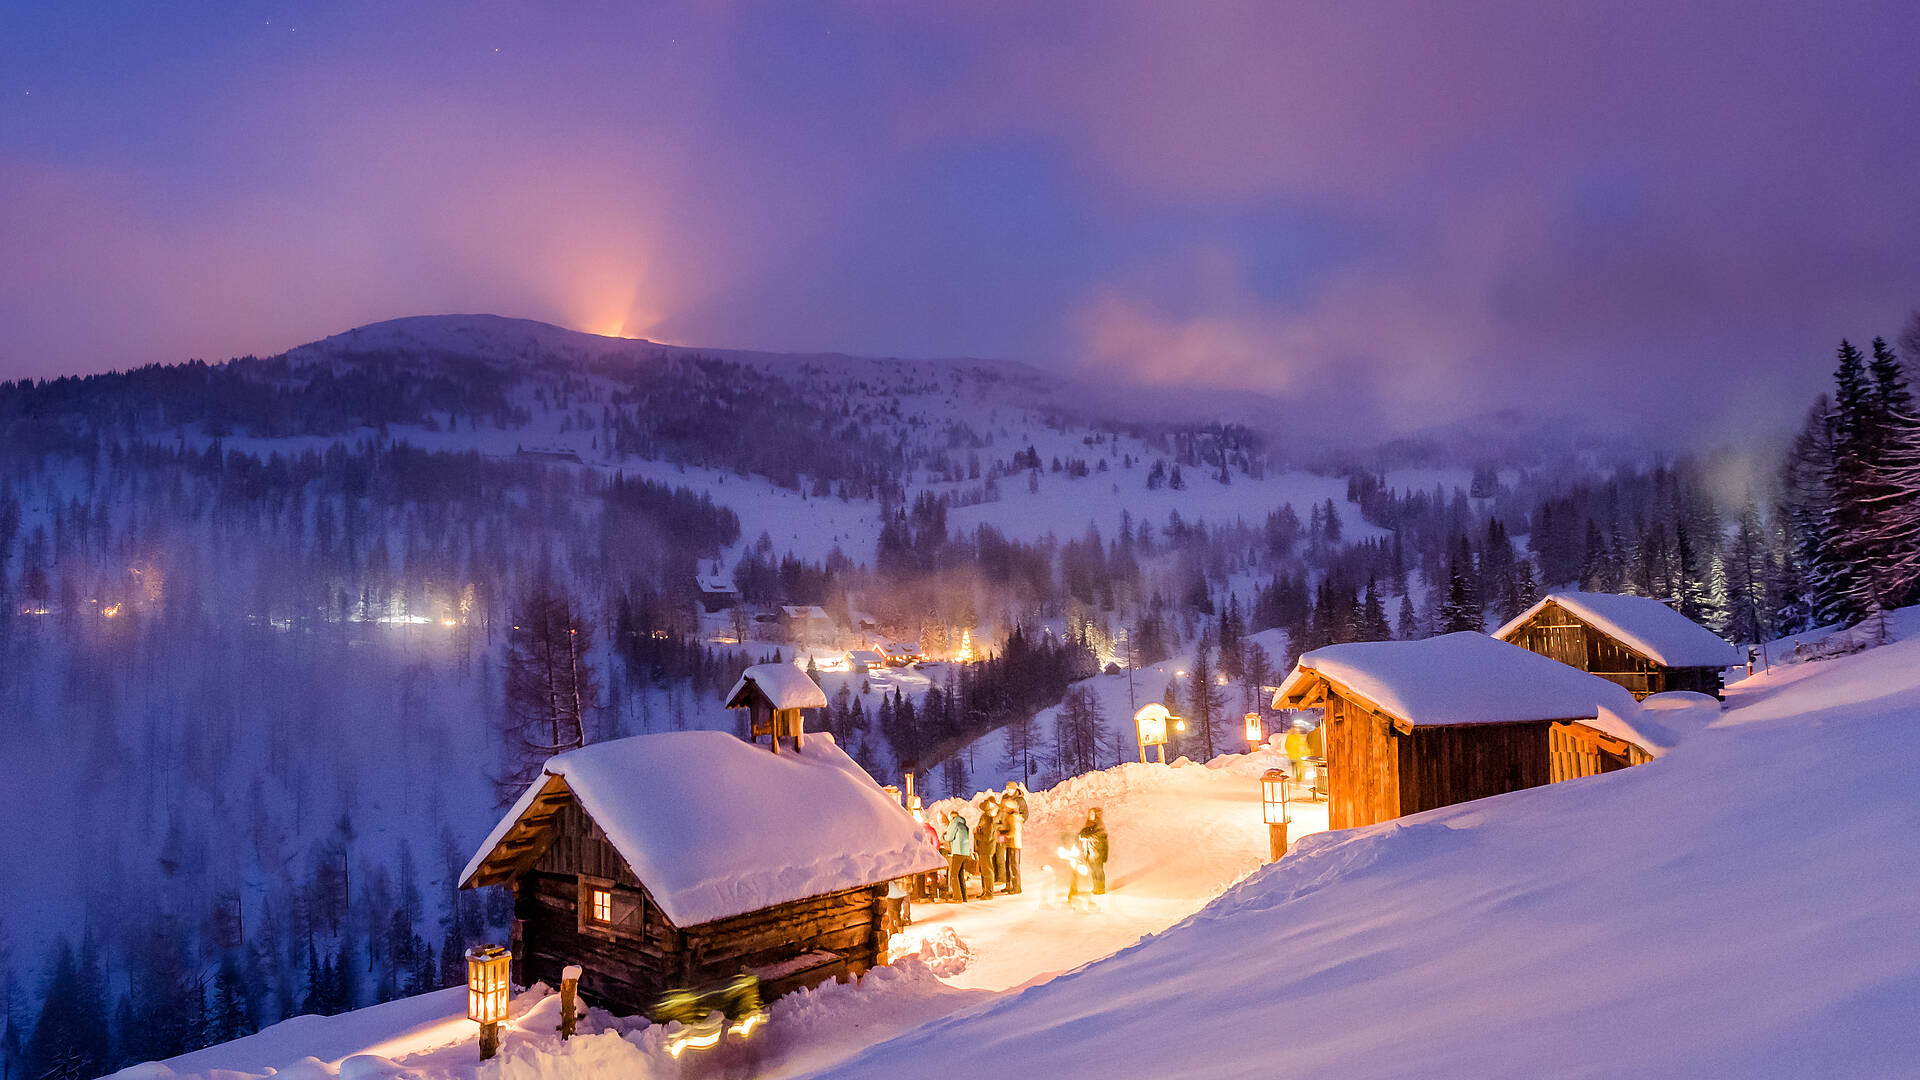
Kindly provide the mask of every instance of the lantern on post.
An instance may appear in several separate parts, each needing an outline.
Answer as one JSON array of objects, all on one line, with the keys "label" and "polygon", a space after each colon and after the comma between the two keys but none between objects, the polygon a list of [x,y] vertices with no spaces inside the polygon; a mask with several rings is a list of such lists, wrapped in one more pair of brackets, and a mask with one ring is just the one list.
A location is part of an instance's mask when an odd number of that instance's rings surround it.
[{"label": "lantern on post", "polygon": [[1261,717],[1257,712],[1250,712],[1245,715],[1245,737],[1249,744],[1249,752],[1257,750],[1265,737]]},{"label": "lantern on post", "polygon": [[1270,861],[1277,861],[1287,853],[1289,844],[1290,810],[1287,790],[1289,778],[1285,771],[1275,768],[1266,771],[1262,777],[1262,794],[1263,816],[1269,829],[1270,843]]},{"label": "lantern on post", "polygon": [[491,1059],[498,1050],[500,1041],[499,1024],[508,1018],[510,950],[497,945],[479,945],[466,950],[468,970],[468,1017],[480,1024],[480,1055],[482,1060]]},{"label": "lantern on post", "polygon": [[1141,762],[1146,762],[1146,748],[1150,746],[1158,747],[1159,762],[1165,764],[1164,746],[1167,740],[1167,726],[1171,716],[1165,706],[1158,703],[1150,703],[1136,711],[1135,720]]}]

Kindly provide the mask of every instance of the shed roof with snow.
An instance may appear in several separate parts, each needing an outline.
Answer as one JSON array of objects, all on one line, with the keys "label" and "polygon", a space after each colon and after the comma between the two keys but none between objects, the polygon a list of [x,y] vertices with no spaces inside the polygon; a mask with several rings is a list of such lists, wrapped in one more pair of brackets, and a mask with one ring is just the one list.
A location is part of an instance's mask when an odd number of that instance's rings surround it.
[{"label": "shed roof with snow", "polygon": [[825,708],[828,704],[824,691],[801,669],[789,663],[767,663],[748,667],[724,698],[727,709],[744,706],[743,694],[755,687],[776,710]]},{"label": "shed roof with snow", "polygon": [[1725,668],[1744,663],[1735,648],[1717,635],[1655,598],[1628,595],[1564,591],[1551,593],[1495,631],[1493,637],[1508,640],[1548,605],[1555,603],[1623,645],[1661,666],[1677,668]]},{"label": "shed roof with snow", "polygon": [[1302,656],[1276,694],[1274,708],[1286,708],[1317,676],[1332,681],[1412,726],[1433,726],[1595,718],[1603,707],[1619,716],[1633,716],[1637,707],[1632,695],[1617,684],[1483,634],[1468,631],[1423,640],[1344,643],[1316,649]]},{"label": "shed roof with snow", "polygon": [[936,869],[945,864],[919,824],[824,733],[809,740],[806,754],[775,755],[724,732],[695,730],[641,735],[595,744],[556,756],[489,834],[461,875],[462,887],[511,879],[544,847],[538,834],[555,801],[576,800],[673,924],[684,928]]}]

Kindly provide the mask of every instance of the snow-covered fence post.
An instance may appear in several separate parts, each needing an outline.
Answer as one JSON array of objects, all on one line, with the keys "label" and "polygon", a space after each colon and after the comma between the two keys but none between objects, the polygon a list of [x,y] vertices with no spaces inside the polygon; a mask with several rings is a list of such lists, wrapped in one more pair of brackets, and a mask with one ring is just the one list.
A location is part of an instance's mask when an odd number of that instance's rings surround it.
[{"label": "snow-covered fence post", "polygon": [[559,1033],[562,1040],[570,1039],[575,1033],[577,1020],[576,1007],[578,984],[582,974],[582,968],[578,965],[569,965],[563,968],[560,991],[560,1012]]}]

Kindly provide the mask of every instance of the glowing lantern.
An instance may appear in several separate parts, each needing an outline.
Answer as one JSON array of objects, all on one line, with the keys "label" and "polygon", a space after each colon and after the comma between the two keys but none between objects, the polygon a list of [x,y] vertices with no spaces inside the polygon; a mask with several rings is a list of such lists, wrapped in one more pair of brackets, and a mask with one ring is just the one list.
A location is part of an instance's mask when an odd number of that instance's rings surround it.
[{"label": "glowing lantern", "polygon": [[1265,738],[1261,718],[1257,712],[1250,712],[1245,715],[1245,737],[1250,745],[1250,750],[1257,749]]},{"label": "glowing lantern", "polygon": [[497,945],[480,945],[466,950],[468,969],[468,1017],[481,1025],[480,1053],[483,1061],[493,1057],[499,1046],[499,1024],[508,1018],[510,951]]},{"label": "glowing lantern", "polygon": [[1290,779],[1285,771],[1276,768],[1267,770],[1262,777],[1262,794],[1263,818],[1269,829],[1270,837],[1270,859],[1276,861],[1286,854],[1289,842],[1290,810],[1287,788]]}]

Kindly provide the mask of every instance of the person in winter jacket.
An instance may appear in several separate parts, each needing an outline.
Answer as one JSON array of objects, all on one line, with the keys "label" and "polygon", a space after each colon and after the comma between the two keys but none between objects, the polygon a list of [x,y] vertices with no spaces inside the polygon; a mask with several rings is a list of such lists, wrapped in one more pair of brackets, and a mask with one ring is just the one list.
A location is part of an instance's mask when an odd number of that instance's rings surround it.
[{"label": "person in winter jacket", "polygon": [[997,840],[997,826],[998,807],[996,802],[990,795],[982,804],[979,810],[979,821],[974,834],[974,852],[981,881],[981,891],[983,898],[989,898],[995,893],[996,877],[996,860],[999,846]]},{"label": "person in winter jacket", "polygon": [[1089,871],[1092,881],[1092,890],[1095,895],[1105,894],[1106,888],[1106,877],[1105,870],[1109,852],[1109,838],[1103,822],[1102,808],[1094,807],[1089,812],[1087,823],[1079,832],[1078,839],[1082,853],[1089,865]]},{"label": "person in winter jacket", "polygon": [[1018,804],[1010,797],[1002,800],[1000,823],[1002,878],[1007,893],[1014,894],[1021,892],[1021,860],[1024,827],[1026,816]]},{"label": "person in winter jacket", "polygon": [[949,863],[949,899],[958,902],[967,902],[966,872],[973,853],[973,833],[963,814],[954,813],[944,836]]}]

